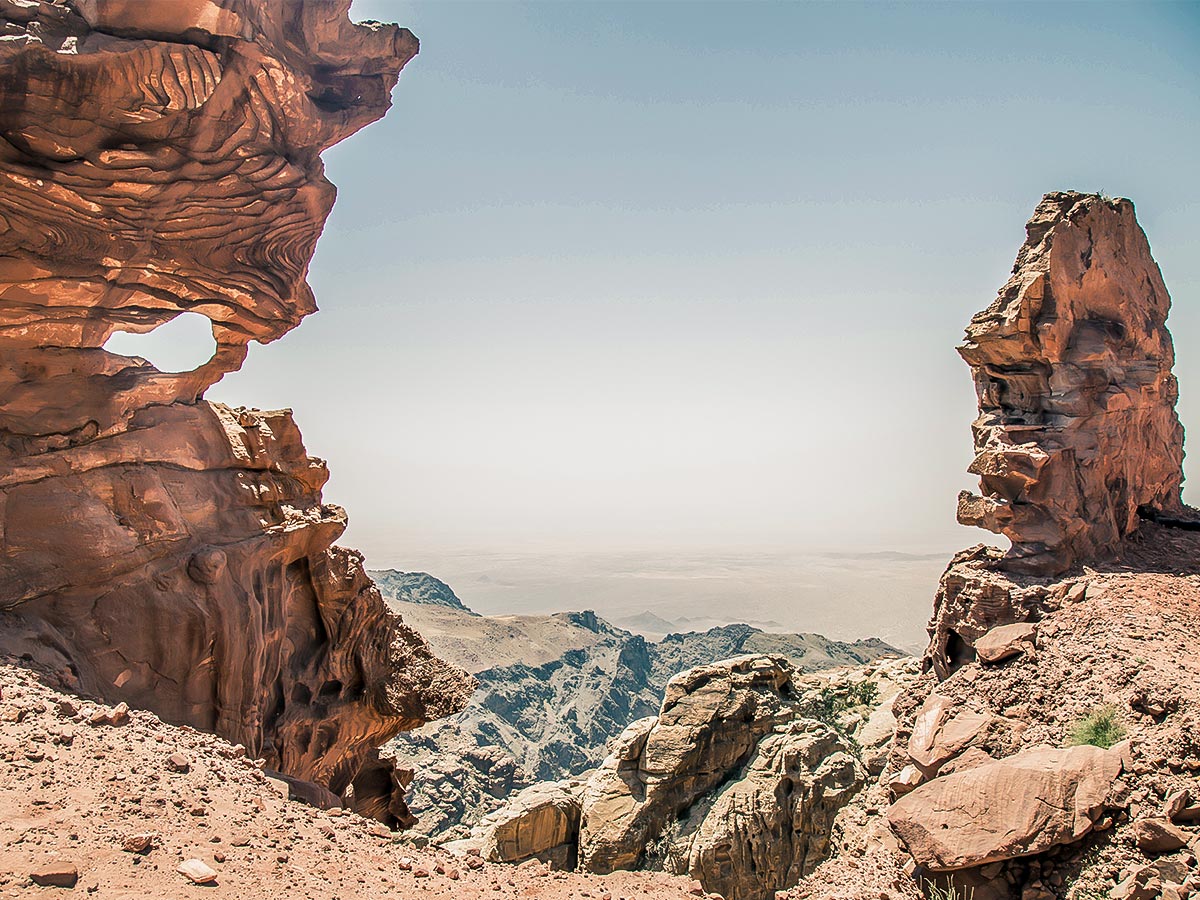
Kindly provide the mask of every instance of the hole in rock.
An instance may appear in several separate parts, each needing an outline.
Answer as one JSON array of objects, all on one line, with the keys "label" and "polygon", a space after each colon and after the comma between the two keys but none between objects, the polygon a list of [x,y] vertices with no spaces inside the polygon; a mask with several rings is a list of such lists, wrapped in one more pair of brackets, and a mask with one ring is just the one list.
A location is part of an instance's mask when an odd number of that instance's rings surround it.
[{"label": "hole in rock", "polygon": [[115,332],[105,344],[104,349],[117,354],[145,359],[161,372],[168,373],[189,372],[210,361],[218,349],[212,331],[212,323],[205,315],[185,312],[147,333]]}]

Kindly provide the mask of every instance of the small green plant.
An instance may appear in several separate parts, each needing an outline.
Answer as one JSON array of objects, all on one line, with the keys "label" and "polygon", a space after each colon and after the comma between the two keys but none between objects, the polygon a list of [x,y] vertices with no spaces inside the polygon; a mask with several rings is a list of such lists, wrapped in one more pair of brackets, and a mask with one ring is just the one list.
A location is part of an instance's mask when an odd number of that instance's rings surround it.
[{"label": "small green plant", "polygon": [[851,686],[848,698],[848,705],[851,707],[863,705],[870,706],[875,704],[878,698],[879,690],[876,682],[864,680]]},{"label": "small green plant", "polygon": [[948,877],[943,886],[939,886],[937,882],[927,879],[923,881],[922,888],[928,900],[973,900],[974,892],[973,887],[969,887],[964,890],[955,885]]},{"label": "small green plant", "polygon": [[1120,713],[1116,706],[1109,704],[1095,709],[1074,724],[1070,730],[1068,742],[1070,746],[1083,745],[1090,745],[1106,749],[1120,741],[1126,735],[1126,729],[1121,720]]}]

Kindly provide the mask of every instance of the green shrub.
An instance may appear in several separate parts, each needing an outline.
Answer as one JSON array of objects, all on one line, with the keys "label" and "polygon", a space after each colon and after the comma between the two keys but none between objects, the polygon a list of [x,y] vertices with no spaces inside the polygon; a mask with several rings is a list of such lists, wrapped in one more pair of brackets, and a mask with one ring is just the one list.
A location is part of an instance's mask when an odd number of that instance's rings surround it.
[{"label": "green shrub", "polygon": [[1118,708],[1111,704],[1096,708],[1072,726],[1068,741],[1069,745],[1091,745],[1105,749],[1109,748],[1121,740],[1126,735],[1126,729],[1121,720]]}]

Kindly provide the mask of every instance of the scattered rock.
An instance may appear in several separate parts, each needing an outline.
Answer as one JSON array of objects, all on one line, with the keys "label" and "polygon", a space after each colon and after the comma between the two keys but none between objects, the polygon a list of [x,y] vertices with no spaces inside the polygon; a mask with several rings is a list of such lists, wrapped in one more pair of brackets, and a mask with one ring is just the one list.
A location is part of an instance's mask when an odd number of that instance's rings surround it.
[{"label": "scattered rock", "polygon": [[1169,853],[1187,846],[1190,836],[1165,818],[1145,818],[1134,823],[1134,837],[1138,847],[1143,852],[1149,854]]},{"label": "scattered rock", "polygon": [[168,768],[177,773],[187,773],[190,769],[190,763],[186,755],[179,752],[175,752],[170,755],[167,760]]},{"label": "scattered rock", "polygon": [[143,854],[148,852],[156,846],[159,839],[157,834],[152,832],[147,832],[143,833],[136,833],[125,836],[122,840],[122,848],[125,852]]},{"label": "scattered rock", "polygon": [[1002,662],[1033,648],[1037,628],[1031,623],[1017,623],[1010,625],[1004,625],[993,628],[975,642],[974,648],[981,662],[996,664]]},{"label": "scattered rock", "polygon": [[218,873],[200,859],[192,858],[184,861],[178,866],[176,871],[195,884],[214,884],[218,877]]},{"label": "scattered rock", "polygon": [[41,886],[67,888],[74,888],[79,878],[78,870],[73,864],[63,861],[56,861],[43,864],[30,871],[30,877],[34,884]]}]

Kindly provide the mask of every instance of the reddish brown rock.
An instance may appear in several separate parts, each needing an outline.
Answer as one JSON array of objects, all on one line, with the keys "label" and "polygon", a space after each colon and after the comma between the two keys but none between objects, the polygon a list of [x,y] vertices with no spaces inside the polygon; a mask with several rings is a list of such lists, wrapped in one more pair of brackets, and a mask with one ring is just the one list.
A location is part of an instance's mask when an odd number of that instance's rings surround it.
[{"label": "reddish brown rock", "polygon": [[1183,432],[1175,412],[1177,393],[1172,342],[1165,323],[1171,300],[1129,200],[1061,191],[1045,195],[1026,227],[1027,236],[1010,277],[994,302],[970,321],[960,353],[974,374],[980,411],[973,427],[976,457],[969,470],[980,477],[981,497],[964,492],[959,499],[958,521],[1003,534],[1013,542],[1003,562],[1008,570],[1047,576],[1064,572],[1078,562],[1108,555],[1138,526],[1139,514],[1173,514],[1181,511]]},{"label": "reddish brown rock", "polygon": [[36,868],[30,873],[30,877],[35,885],[48,887],[73,888],[78,880],[78,871],[75,865],[61,860],[47,863]]},{"label": "reddish brown rock", "polygon": [[1172,852],[1188,845],[1190,835],[1164,818],[1147,818],[1135,822],[1133,831],[1135,840],[1139,849],[1148,854],[1156,854]]},{"label": "reddish brown rock", "polygon": [[1015,624],[998,626],[989,630],[986,634],[975,642],[975,651],[982,662],[997,664],[1034,648],[1036,628],[1032,623],[1013,623]]},{"label": "reddish brown rock", "polygon": [[[0,378],[0,611],[0,643],[13,652],[29,652],[73,688],[155,711],[170,721],[218,732],[287,774],[344,793],[374,748],[397,732],[459,709],[472,688],[470,678],[434,657],[423,640],[387,610],[355,552],[332,546],[347,524],[344,511],[323,501],[326,465],[308,456],[290,412],[235,409],[201,400],[203,390],[244,360],[249,342],[275,340],[316,309],[305,273],[334,196],[319,153],[385,113],[400,69],[418,50],[414,36],[394,26],[350,23],[347,0],[318,3],[254,3],[241,0],[70,0],[0,5]],[[192,372],[171,374],[101,349],[114,330],[149,331],[186,310],[212,320],[215,356]]]},{"label": "reddish brown rock", "polygon": [[1123,746],[1104,751],[1088,745],[1065,749],[1039,748],[932,780],[899,799],[888,811],[889,824],[918,863],[933,871],[947,871],[980,866],[997,861],[1041,853],[1057,845],[1074,842],[1092,830],[1102,813],[1113,782],[1122,771]]}]

